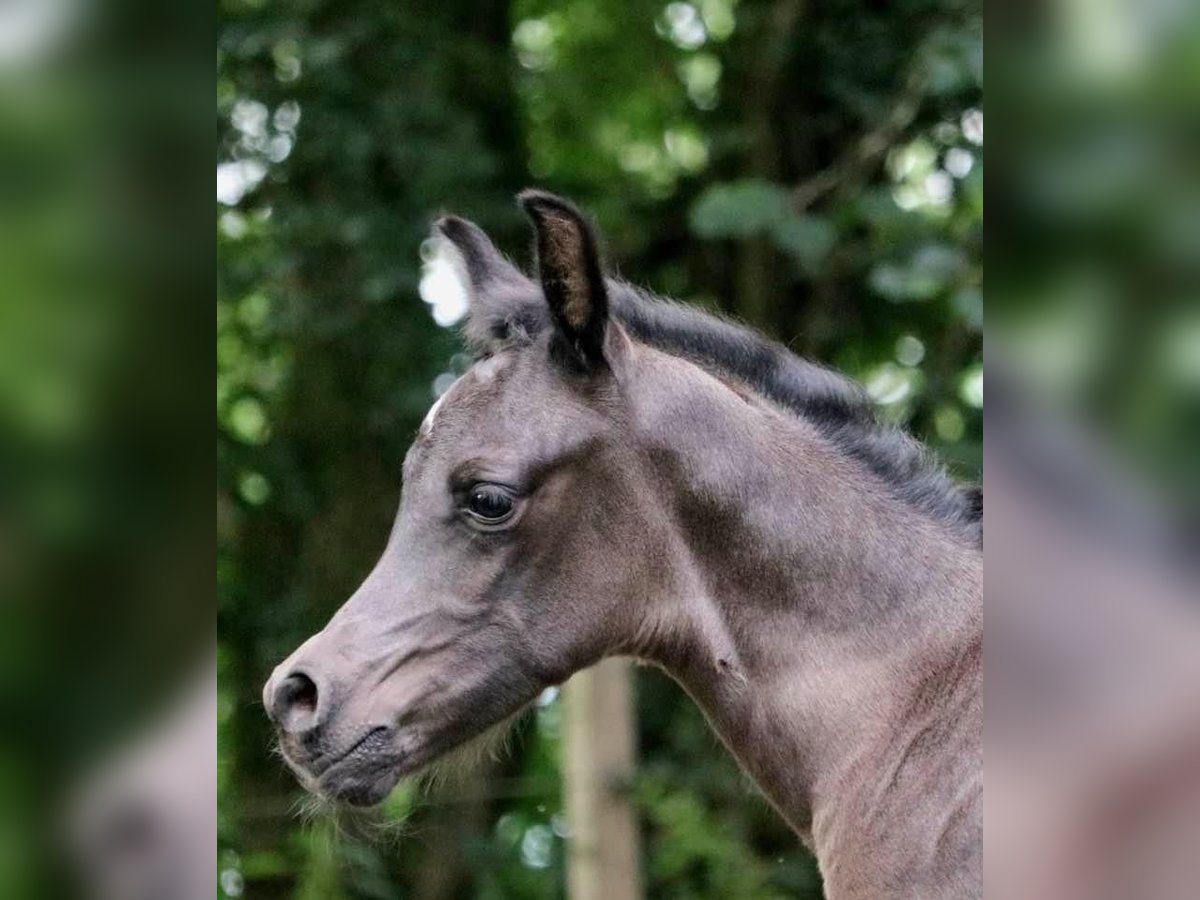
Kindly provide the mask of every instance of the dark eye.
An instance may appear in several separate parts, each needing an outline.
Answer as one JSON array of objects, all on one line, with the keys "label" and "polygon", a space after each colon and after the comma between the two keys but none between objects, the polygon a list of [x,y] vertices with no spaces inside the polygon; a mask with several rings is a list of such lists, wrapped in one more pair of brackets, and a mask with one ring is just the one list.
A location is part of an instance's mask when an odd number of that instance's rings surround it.
[{"label": "dark eye", "polygon": [[466,508],[470,515],[484,524],[498,524],[508,519],[513,513],[515,506],[514,497],[508,489],[495,484],[479,483],[470,489],[467,499]]}]

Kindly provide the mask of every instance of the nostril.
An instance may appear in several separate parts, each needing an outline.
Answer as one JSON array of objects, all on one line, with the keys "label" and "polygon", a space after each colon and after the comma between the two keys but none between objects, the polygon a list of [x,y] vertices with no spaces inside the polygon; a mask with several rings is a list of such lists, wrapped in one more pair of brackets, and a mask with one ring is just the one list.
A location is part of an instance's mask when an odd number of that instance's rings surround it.
[{"label": "nostril", "polygon": [[318,687],[312,678],[302,672],[296,672],[287,676],[276,689],[273,707],[276,719],[284,730],[294,733],[309,730],[315,724],[319,697]]}]

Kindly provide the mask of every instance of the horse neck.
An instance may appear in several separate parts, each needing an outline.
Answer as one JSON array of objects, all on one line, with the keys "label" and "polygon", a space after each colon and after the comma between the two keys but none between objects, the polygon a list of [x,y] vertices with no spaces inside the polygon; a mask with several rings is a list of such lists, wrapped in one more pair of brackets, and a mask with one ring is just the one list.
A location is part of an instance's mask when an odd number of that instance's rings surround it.
[{"label": "horse neck", "polygon": [[[816,851],[829,887],[839,860],[859,851],[854,837],[879,829],[878,840],[895,842],[900,832],[917,845],[866,854],[881,866],[903,867],[933,839],[918,829],[941,828],[956,799],[930,811],[903,807],[937,804],[943,792],[962,792],[973,772],[927,758],[944,750],[972,762],[979,740],[972,721],[980,699],[978,652],[982,629],[982,560],[979,551],[907,506],[854,460],[846,458],[804,422],[699,378],[688,385],[700,394],[680,398],[678,373],[666,384],[648,376],[637,414],[656,486],[669,498],[676,542],[670,595],[648,615],[637,652],[666,667],[699,703],[726,745],[802,838]],[[944,743],[925,740],[943,712],[956,718]],[[954,782],[935,785],[925,771]],[[907,816],[887,826],[887,816]],[[866,895],[887,896],[875,886]]]}]

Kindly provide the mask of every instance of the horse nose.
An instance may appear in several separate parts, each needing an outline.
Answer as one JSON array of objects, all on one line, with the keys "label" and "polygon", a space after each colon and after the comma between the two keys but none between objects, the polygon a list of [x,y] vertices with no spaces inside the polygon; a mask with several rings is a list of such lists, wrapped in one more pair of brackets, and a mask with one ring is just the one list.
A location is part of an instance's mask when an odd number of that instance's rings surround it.
[{"label": "horse nose", "polygon": [[327,692],[321,689],[313,675],[305,671],[295,670],[278,679],[272,678],[266,686],[264,700],[269,717],[279,728],[288,733],[298,735],[314,730],[319,724],[322,711],[322,697]]}]

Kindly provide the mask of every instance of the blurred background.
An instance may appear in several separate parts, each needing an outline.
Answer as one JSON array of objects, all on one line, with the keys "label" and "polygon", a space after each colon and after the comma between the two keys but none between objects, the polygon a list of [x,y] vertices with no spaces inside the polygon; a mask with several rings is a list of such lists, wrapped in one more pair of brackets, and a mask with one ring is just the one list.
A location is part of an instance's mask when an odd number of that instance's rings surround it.
[{"label": "blurred background", "polygon": [[[566,898],[571,843],[590,823],[574,821],[563,800],[572,754],[604,751],[570,740],[571,727],[620,744],[620,720],[571,726],[570,704],[584,695],[548,691],[519,726],[510,750],[475,773],[427,790],[403,786],[369,822],[297,817],[302,791],[274,754],[259,695],[267,675],[350,595],[381,553],[398,503],[402,458],[430,404],[466,365],[454,327],[465,311],[421,284],[421,248],[433,216],[448,210],[478,221],[517,261],[528,266],[531,238],[513,194],[533,184],[571,196],[596,218],[613,269],[655,291],[728,313],[862,380],[887,416],[929,441],[962,479],[980,476],[982,416],[982,50],[980,5],[956,0],[905,0],[887,3],[732,0],[510,0],[396,3],[391,0],[222,1],[217,32],[217,319],[220,887],[225,896],[323,898]],[[814,864],[717,742],[690,701],[665,675],[639,668],[632,681],[634,765],[617,791],[640,849],[642,893],[656,899],[820,897]]]},{"label": "blurred background", "polygon": [[[170,709],[213,651],[211,243],[211,11],[149,0],[3,0],[0,4],[0,894],[12,898],[78,896],[65,847],[77,849],[71,821],[82,785],[144,725]],[[202,785],[215,753],[215,737],[196,745],[192,784]],[[132,845],[144,852],[140,837],[155,837],[160,822],[125,817]],[[89,851],[111,859],[122,843],[89,844]]]}]

